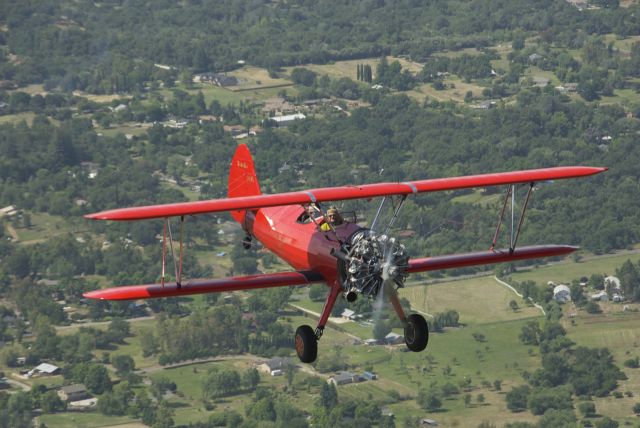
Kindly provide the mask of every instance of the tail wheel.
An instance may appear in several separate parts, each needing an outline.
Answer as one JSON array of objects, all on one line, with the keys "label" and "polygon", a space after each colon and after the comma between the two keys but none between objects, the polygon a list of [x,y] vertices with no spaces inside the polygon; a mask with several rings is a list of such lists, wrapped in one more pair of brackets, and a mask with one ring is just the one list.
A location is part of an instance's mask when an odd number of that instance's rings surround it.
[{"label": "tail wheel", "polygon": [[311,363],[315,361],[317,357],[317,340],[313,330],[309,325],[304,325],[297,328],[295,335],[295,346],[298,357],[304,363]]},{"label": "tail wheel", "polygon": [[425,349],[428,343],[429,333],[428,325],[424,317],[418,314],[412,314],[407,318],[404,330],[404,334],[406,346],[413,352],[419,352]]}]

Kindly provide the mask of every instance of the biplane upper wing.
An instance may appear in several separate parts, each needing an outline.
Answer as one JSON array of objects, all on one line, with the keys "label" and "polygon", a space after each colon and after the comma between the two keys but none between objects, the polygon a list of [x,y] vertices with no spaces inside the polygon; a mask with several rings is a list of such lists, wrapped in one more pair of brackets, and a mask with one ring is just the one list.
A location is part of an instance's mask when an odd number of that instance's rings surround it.
[{"label": "biplane upper wing", "polygon": [[580,166],[559,167],[508,172],[402,182],[369,184],[357,186],[347,186],[323,188],[276,194],[267,194],[201,201],[136,207],[109,210],[87,215],[86,218],[97,220],[137,220],[228,211],[254,209],[268,207],[354,199],[361,199],[377,197],[463,189],[468,188],[527,183],[590,176],[604,171],[608,168]]},{"label": "biplane upper wing", "polygon": [[285,272],[216,279],[199,279],[186,281],[179,287],[174,283],[122,286],[92,291],[83,294],[86,298],[106,300],[133,300],[151,298],[171,297],[205,293],[224,292],[253,289],[287,286],[302,286],[324,281],[323,277],[317,273],[309,271],[295,271],[291,272]]}]

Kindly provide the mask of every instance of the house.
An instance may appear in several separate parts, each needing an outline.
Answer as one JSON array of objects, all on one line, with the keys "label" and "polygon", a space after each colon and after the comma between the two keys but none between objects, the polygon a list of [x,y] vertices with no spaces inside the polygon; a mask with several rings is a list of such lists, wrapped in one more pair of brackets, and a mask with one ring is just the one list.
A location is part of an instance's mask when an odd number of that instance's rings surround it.
[{"label": "house", "polygon": [[291,365],[291,362],[289,358],[284,358],[278,357],[266,361],[259,365],[257,367],[259,371],[270,374],[271,376],[275,376],[280,375],[285,371],[287,367]]},{"label": "house", "polygon": [[0,219],[6,217],[10,217],[15,216],[18,212],[14,205],[10,205],[8,206],[0,209]]},{"label": "house", "polygon": [[60,368],[51,364],[46,363],[42,363],[37,366],[28,372],[27,371],[26,377],[40,376],[45,375],[54,375],[60,373]]},{"label": "house", "polygon": [[529,55],[528,59],[529,63],[531,63],[533,64],[543,59],[544,57],[541,55],[537,53],[532,53],[534,54]]},{"label": "house", "polygon": [[215,85],[222,87],[230,86],[234,86],[238,85],[239,81],[236,77],[218,73],[208,72],[194,75],[192,79],[194,83],[207,83]]},{"label": "house", "polygon": [[369,371],[365,371],[362,376],[364,379],[369,380],[375,380],[377,379],[377,375],[374,373]]},{"label": "house", "polygon": [[496,107],[496,102],[494,101],[484,101],[480,103],[472,105],[471,108],[476,109],[488,109]]},{"label": "house", "polygon": [[591,295],[590,298],[593,301],[600,301],[605,302],[609,301],[609,297],[606,291],[605,292],[604,290],[597,293]]},{"label": "house", "polygon": [[277,126],[280,127],[288,126],[297,120],[301,120],[306,118],[305,114],[299,113],[295,114],[271,117],[266,120],[270,120],[276,122]]},{"label": "house", "polygon": [[349,372],[340,372],[328,379],[327,383],[332,383],[336,386],[360,382],[362,380],[359,375]]},{"label": "house", "polygon": [[345,319],[346,320],[350,320],[354,319],[355,315],[355,312],[352,310],[345,308],[341,314],[341,317]]},{"label": "house", "polygon": [[364,344],[369,346],[373,346],[378,344],[378,340],[376,339],[370,338],[372,339],[368,339],[364,340]]},{"label": "house", "polygon": [[421,421],[421,425],[424,426],[438,426],[438,424],[435,420],[426,418],[423,418]]},{"label": "house", "polygon": [[91,396],[86,389],[86,387],[82,384],[74,384],[62,387],[57,391],[57,393],[61,400],[68,402],[73,402],[87,399],[92,397]]},{"label": "house", "polygon": [[97,404],[98,399],[94,397],[77,401],[72,401],[68,403],[68,410],[86,410],[94,408]]},{"label": "house", "polygon": [[554,299],[558,302],[563,303],[570,301],[571,301],[570,290],[568,286],[563,284],[561,284],[554,287],[553,292]]},{"label": "house", "polygon": [[388,344],[399,344],[404,343],[404,338],[403,336],[393,332],[391,332],[385,336],[385,342]]}]

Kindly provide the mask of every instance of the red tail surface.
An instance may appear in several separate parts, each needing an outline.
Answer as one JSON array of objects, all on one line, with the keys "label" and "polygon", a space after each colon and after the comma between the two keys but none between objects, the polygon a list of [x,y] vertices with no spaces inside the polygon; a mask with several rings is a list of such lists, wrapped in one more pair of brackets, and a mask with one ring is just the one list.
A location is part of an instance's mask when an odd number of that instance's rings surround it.
[{"label": "red tail surface", "polygon": [[[248,148],[245,144],[240,144],[237,148],[231,163],[228,184],[228,198],[252,196],[260,195],[261,193],[257,177],[255,172],[254,163],[250,152]],[[231,211],[231,214],[235,220],[244,225],[246,210]]]}]

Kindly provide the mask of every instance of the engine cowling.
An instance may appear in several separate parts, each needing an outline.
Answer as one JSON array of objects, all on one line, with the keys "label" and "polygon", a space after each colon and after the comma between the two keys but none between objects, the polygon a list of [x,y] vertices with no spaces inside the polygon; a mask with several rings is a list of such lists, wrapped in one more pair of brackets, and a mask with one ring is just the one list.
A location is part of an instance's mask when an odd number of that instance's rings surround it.
[{"label": "engine cowling", "polygon": [[342,249],[334,254],[338,259],[338,266],[342,286],[347,300],[353,302],[359,293],[371,297],[377,296],[385,282],[399,288],[403,287],[407,276],[406,269],[408,265],[409,256],[404,246],[395,239],[384,234],[380,234],[368,229],[364,229],[352,235]]}]

